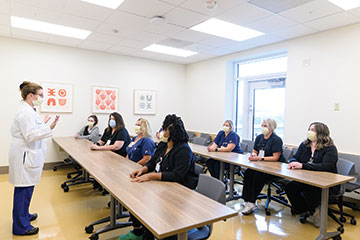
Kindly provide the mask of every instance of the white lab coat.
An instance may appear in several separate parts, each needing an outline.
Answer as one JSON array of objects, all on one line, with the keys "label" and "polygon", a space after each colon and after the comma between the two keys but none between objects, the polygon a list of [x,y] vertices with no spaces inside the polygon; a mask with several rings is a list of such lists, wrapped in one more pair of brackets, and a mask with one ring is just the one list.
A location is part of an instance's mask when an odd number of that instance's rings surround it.
[{"label": "white lab coat", "polygon": [[38,113],[26,102],[22,101],[21,104],[16,113],[11,129],[12,140],[9,152],[9,181],[16,187],[24,187],[37,185],[39,183],[44,163],[46,151],[47,148],[45,139],[52,136],[52,131],[49,126],[46,126]]}]

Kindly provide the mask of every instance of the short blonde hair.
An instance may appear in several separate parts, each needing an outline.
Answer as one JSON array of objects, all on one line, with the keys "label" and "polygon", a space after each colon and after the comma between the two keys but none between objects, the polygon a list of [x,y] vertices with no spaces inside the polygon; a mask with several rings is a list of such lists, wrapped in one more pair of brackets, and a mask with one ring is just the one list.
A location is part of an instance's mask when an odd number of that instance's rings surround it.
[{"label": "short blonde hair", "polygon": [[149,121],[143,118],[139,118],[138,121],[140,121],[140,123],[141,131],[144,137],[148,137],[150,138],[152,137],[151,133],[152,135],[151,127]]},{"label": "short blonde hair", "polygon": [[276,121],[274,119],[268,118],[263,120],[267,125],[270,131],[274,131],[276,129],[277,125]]}]

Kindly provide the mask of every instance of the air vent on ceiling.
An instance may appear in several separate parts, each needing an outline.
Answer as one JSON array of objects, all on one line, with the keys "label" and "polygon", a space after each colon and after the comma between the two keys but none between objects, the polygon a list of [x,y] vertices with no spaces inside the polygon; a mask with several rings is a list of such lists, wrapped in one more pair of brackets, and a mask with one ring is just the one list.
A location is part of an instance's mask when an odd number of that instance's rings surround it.
[{"label": "air vent on ceiling", "polygon": [[173,38],[169,38],[167,39],[166,39],[158,43],[158,44],[168,46],[170,47],[181,48],[191,44],[193,44],[193,42],[185,41],[178,39]]}]

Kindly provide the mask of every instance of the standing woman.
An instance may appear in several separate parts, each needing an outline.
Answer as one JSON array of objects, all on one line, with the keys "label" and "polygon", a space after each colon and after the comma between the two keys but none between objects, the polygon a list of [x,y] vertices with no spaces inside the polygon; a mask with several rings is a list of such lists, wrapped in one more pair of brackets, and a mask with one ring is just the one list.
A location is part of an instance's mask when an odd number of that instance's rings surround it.
[{"label": "standing woman", "polygon": [[43,167],[47,147],[45,139],[52,136],[52,131],[58,122],[59,116],[56,117],[49,127],[45,124],[51,119],[47,115],[43,121],[34,108],[42,103],[43,94],[43,90],[41,86],[35,83],[27,82],[23,82],[20,86],[21,95],[23,99],[20,106],[17,111],[11,129],[12,140],[9,152],[9,182],[14,185],[13,214],[13,227],[12,231],[14,235],[29,235],[38,234],[39,227],[34,227],[29,223],[37,218],[37,214],[29,214],[29,207],[35,185],[39,183]]},{"label": "standing woman", "polygon": [[148,162],[149,162],[154,153],[155,149],[155,144],[153,140],[151,138],[151,130],[149,122],[145,119],[143,118],[139,118],[135,126],[135,134],[138,134],[132,140],[132,142],[128,145],[126,149],[127,153],[127,158],[143,166]]},{"label": "standing woman", "polygon": [[116,112],[112,112],[109,117],[108,126],[105,130],[103,134],[101,139],[95,144],[91,146],[91,150],[110,150],[124,157],[127,155],[126,151],[126,147],[130,144],[131,140],[128,132],[125,127],[125,124],[121,115]]}]

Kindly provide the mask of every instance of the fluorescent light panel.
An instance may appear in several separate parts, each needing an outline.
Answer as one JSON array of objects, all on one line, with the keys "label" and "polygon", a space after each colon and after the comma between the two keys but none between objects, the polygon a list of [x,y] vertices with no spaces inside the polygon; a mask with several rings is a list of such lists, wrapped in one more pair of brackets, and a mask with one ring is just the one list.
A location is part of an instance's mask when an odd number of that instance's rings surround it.
[{"label": "fluorescent light panel", "polygon": [[345,10],[349,10],[355,8],[360,7],[360,0],[327,0],[330,2]]},{"label": "fluorescent light panel", "polygon": [[107,8],[116,9],[125,1],[123,0],[80,0],[82,1],[97,5],[102,6]]},{"label": "fluorescent light panel", "polygon": [[143,50],[148,51],[172,55],[183,57],[187,57],[198,54],[197,52],[175,48],[161,45],[155,44],[153,44],[149,46],[143,49]]},{"label": "fluorescent light panel", "polygon": [[75,28],[59,25],[54,24],[40,21],[29,19],[13,16],[11,16],[11,23],[12,27],[17,28],[23,29],[40,32],[53,34],[55,35],[59,35],[68,37],[81,39],[85,39],[92,33],[89,31]]},{"label": "fluorescent light panel", "polygon": [[231,23],[214,18],[212,18],[199,24],[191,28],[193,30],[213,35],[233,40],[238,41],[242,41],[253,38],[259,36],[264,35],[264,33],[251,29],[244,27]]}]

